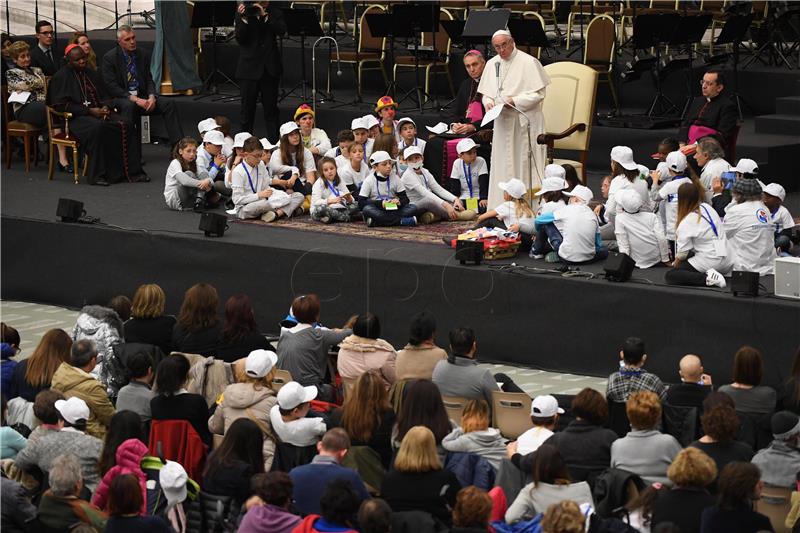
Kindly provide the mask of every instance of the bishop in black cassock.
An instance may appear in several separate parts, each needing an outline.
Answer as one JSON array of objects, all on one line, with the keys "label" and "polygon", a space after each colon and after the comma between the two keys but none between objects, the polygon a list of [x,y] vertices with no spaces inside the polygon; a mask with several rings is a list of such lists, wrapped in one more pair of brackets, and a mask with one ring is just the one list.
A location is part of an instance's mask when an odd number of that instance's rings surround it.
[{"label": "bishop in black cassock", "polygon": [[73,115],[69,122],[69,132],[78,138],[81,151],[89,155],[88,180],[89,184],[102,185],[124,181],[140,181],[142,177],[140,146],[135,140],[136,131],[133,125],[109,107],[111,100],[98,73],[86,66],[86,55],[80,47],[75,46],[69,49],[67,56],[68,63],[57,72],[50,82],[47,103],[59,111],[66,111]]}]

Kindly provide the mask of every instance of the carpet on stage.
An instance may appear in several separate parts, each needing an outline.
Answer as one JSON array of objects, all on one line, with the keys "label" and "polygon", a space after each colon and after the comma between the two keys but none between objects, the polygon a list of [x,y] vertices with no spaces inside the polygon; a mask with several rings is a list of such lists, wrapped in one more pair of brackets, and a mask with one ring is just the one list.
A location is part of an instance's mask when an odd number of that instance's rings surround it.
[{"label": "carpet on stage", "polygon": [[420,225],[412,227],[401,226],[387,227],[367,227],[363,221],[344,223],[325,224],[314,221],[308,216],[298,218],[280,219],[268,224],[260,219],[242,220],[234,220],[234,222],[251,225],[259,225],[319,233],[325,233],[408,242],[414,242],[438,245],[444,247],[442,237],[453,237],[466,231],[474,225],[474,221],[444,221],[426,225]]}]

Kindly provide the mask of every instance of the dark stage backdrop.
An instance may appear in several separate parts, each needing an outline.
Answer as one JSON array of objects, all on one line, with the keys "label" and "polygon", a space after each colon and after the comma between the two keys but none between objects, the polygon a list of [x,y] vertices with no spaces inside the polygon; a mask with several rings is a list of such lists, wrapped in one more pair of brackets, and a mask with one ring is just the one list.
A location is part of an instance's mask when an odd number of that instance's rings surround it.
[{"label": "dark stage backdrop", "polygon": [[718,386],[729,381],[733,353],[744,343],[752,344],[765,352],[767,372],[765,383],[776,384],[784,379],[800,337],[800,304],[776,299],[738,299],[722,293],[543,276],[521,276],[426,260],[418,243],[355,251],[330,246],[300,250],[148,233],[24,220],[2,217],[2,297],[79,307],[88,303],[104,303],[117,293],[132,295],[139,284],[157,281],[167,293],[168,311],[176,314],[186,288],[199,280],[215,284],[223,301],[232,294],[247,293],[253,299],[259,324],[263,332],[275,332],[294,295],[316,291],[323,300],[322,323],[331,326],[341,325],[352,312],[372,311],[380,316],[384,337],[399,349],[406,343],[409,318],[426,307],[438,316],[438,344],[447,346],[446,332],[457,324],[476,328],[480,357],[567,372],[606,375],[617,367],[619,345],[627,335],[644,337],[649,349],[648,367],[667,381],[678,381],[677,362],[687,352],[701,354],[706,368]]}]

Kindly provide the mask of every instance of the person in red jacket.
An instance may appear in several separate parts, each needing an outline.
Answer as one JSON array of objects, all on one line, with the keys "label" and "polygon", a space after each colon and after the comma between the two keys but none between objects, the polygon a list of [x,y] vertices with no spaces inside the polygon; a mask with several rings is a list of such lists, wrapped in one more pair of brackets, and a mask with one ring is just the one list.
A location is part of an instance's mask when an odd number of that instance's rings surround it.
[{"label": "person in red jacket", "polygon": [[328,483],[320,499],[321,516],[313,514],[306,516],[300,524],[291,533],[323,533],[327,532],[348,533],[358,533],[353,527],[353,523],[360,504],[360,499],[353,486],[349,481],[339,478],[335,478]]},{"label": "person in red jacket", "polygon": [[107,511],[108,499],[112,480],[116,477],[123,474],[132,474],[138,479],[142,495],[141,515],[147,515],[146,501],[147,503],[146,476],[141,467],[141,461],[148,451],[147,446],[141,441],[137,439],[127,439],[116,450],[116,465],[109,470],[103,477],[92,498],[92,503],[103,511]]}]

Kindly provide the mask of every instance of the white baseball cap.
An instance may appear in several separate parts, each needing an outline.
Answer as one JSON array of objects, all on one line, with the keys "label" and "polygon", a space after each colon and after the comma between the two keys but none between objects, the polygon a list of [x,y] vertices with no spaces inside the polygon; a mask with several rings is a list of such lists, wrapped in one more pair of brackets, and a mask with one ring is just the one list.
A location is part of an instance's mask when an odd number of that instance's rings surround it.
[{"label": "white baseball cap", "polygon": [[758,165],[755,161],[751,159],[743,158],[738,161],[735,167],[731,168],[730,171],[737,172],[745,174],[758,174]]},{"label": "white baseball cap", "polygon": [[364,118],[354,118],[351,122],[351,130],[354,131],[358,129],[364,129],[368,130],[369,129]]},{"label": "white baseball cap", "polygon": [[679,150],[678,151],[670,152],[666,157],[665,162],[669,169],[675,172],[683,172],[687,167],[687,159],[685,155]]},{"label": "white baseball cap", "polygon": [[54,405],[65,421],[74,425],[80,420],[88,420],[90,417],[90,410],[85,401],[77,397],[72,397],[66,400],[57,400]]},{"label": "white baseball cap", "polygon": [[299,126],[293,121],[289,121],[281,125],[279,131],[281,137],[289,134],[295,131],[299,130]]},{"label": "white baseball cap", "polygon": [[411,155],[418,155],[422,156],[423,155],[421,149],[417,146],[410,146],[406,148],[405,147],[403,154],[404,159],[408,159]]},{"label": "white baseball cap", "polygon": [[634,213],[638,212],[643,204],[643,200],[640,194],[633,189],[623,189],[616,193],[616,201],[623,209],[625,211],[629,213]]},{"label": "white baseball cap", "polygon": [[549,418],[554,416],[557,414],[564,414],[565,411],[559,407],[557,399],[551,395],[540,395],[533,400],[531,410],[531,416],[538,418]]},{"label": "white baseball cap", "polygon": [[372,153],[369,160],[371,165],[375,165],[382,162],[386,161],[390,161],[394,162],[395,160],[390,158],[392,157],[385,151],[378,151],[373,153]]},{"label": "white baseball cap", "polygon": [[593,196],[592,191],[588,187],[581,185],[576,185],[571,192],[564,192],[565,195],[570,196],[578,197],[586,203],[592,200]]},{"label": "white baseball cap", "polygon": [[219,126],[214,118],[207,118],[202,120],[198,123],[198,130],[201,135],[209,131],[216,130]]},{"label": "white baseball cap", "polygon": [[456,153],[461,154],[467,152],[478,146],[473,139],[469,138],[464,138],[457,143],[456,148]]},{"label": "white baseball cap", "polygon": [[247,132],[240,132],[235,135],[234,138],[233,148],[243,148],[245,141],[249,138],[253,136],[253,135]]},{"label": "white baseball cap", "polygon": [[785,201],[785,195],[786,195],[784,187],[777,183],[771,183],[762,187],[762,192],[763,192],[771,196],[778,197],[781,201]]},{"label": "white baseball cap", "polygon": [[245,361],[245,373],[250,377],[257,378],[261,378],[265,376],[274,368],[277,363],[277,356],[275,352],[261,349],[250,352]]},{"label": "white baseball cap", "polygon": [[[540,196],[548,192],[561,191],[567,188],[568,185],[563,177],[545,177],[542,181],[542,187],[539,191],[535,193],[535,196]],[[558,166],[556,165],[547,165],[550,166]]]},{"label": "white baseball cap", "polygon": [[408,123],[409,123],[413,124],[416,129],[416,124],[414,120],[409,117],[404,117],[400,119],[399,120],[397,124],[397,130],[399,131],[403,124]]},{"label": "white baseball cap", "polygon": [[293,381],[283,386],[278,393],[277,398],[280,409],[288,410],[292,409],[304,403],[309,402],[317,397],[317,387],[312,385],[304,387],[297,382]]},{"label": "white baseball cap", "polygon": [[513,178],[507,181],[498,183],[498,187],[502,190],[506,192],[512,197],[516,199],[519,199],[523,197],[527,191],[525,184],[520,180],[516,178]]},{"label": "white baseball cap", "polygon": [[271,151],[278,147],[278,145],[274,144],[273,144],[266,138],[261,138],[260,141],[263,149]]},{"label": "white baseball cap", "polygon": [[[379,125],[378,119],[372,114],[368,114],[361,118],[363,127],[369,130],[373,127]],[[351,125],[351,129],[354,129]]]},{"label": "white baseball cap", "polygon": [[556,164],[547,164],[544,170],[544,178],[558,178],[565,179],[566,173],[564,167],[560,165]]},{"label": "white baseball cap", "polygon": [[633,158],[633,153],[631,148],[626,146],[614,146],[611,151],[611,159],[619,164],[627,170],[637,170],[638,168]]},{"label": "white baseball cap", "polygon": [[170,506],[174,504],[183,502],[187,496],[187,488],[188,476],[184,468],[179,463],[167,460],[164,466],[159,470],[159,482]]},{"label": "white baseball cap", "polygon": [[216,130],[212,130],[206,132],[203,137],[203,143],[209,143],[220,146],[223,146],[225,141],[224,136],[220,131]]}]

